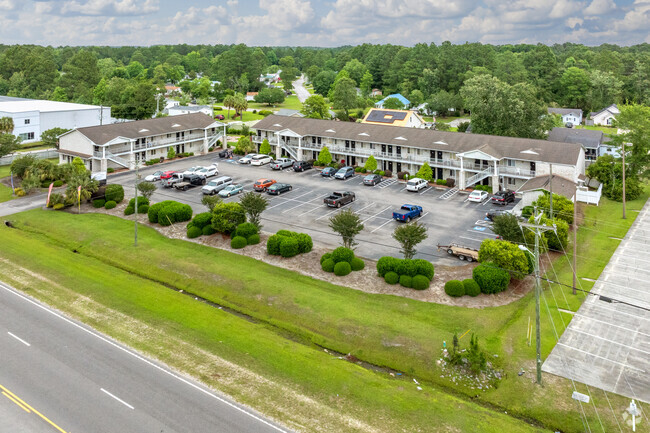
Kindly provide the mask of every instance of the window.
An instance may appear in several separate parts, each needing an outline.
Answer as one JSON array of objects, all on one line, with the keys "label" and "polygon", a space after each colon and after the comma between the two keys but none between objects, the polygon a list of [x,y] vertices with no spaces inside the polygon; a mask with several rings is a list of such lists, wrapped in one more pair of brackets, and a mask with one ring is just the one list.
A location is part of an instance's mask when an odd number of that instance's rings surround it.
[{"label": "window", "polygon": [[515,160],[509,159],[507,161],[507,166],[512,167],[516,166],[515,165]]},{"label": "window", "polygon": [[507,181],[508,185],[514,185],[516,184],[516,180],[513,178],[507,178]]},{"label": "window", "polygon": [[19,138],[24,141],[27,140],[33,140],[35,136],[34,132],[27,132],[29,133],[25,133],[19,134]]},{"label": "window", "polygon": [[25,126],[26,125],[30,124],[30,119],[25,119],[24,122]]}]

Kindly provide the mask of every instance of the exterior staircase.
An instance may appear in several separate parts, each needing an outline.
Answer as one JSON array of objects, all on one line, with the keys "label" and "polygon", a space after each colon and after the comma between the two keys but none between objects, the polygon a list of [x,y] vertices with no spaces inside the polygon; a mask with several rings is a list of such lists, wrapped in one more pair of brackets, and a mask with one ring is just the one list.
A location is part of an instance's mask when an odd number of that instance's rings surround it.
[{"label": "exterior staircase", "polygon": [[488,167],[487,169],[480,172],[472,176],[466,180],[465,184],[461,187],[466,188],[476,183],[481,181],[486,178],[493,175],[494,173],[494,168],[492,167]]},{"label": "exterior staircase", "polygon": [[285,145],[287,144],[282,143],[281,145],[281,149],[285,151],[286,151],[286,153],[290,155],[290,157],[297,161],[299,160],[298,155],[295,149],[291,146]]},{"label": "exterior staircase", "polygon": [[129,161],[113,154],[107,150],[106,149],[105,154],[106,159],[110,160],[126,168],[130,168],[130,166]]}]

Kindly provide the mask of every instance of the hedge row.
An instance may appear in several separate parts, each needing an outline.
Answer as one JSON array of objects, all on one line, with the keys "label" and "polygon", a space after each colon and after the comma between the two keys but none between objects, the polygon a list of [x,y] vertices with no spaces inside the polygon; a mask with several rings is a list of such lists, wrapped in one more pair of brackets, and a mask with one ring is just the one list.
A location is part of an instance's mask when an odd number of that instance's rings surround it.
[{"label": "hedge row", "polygon": [[168,226],[174,223],[187,221],[191,219],[192,215],[192,209],[189,205],[169,200],[160,202],[150,206],[148,210],[148,218],[151,223],[158,223],[164,226]]},{"label": "hedge row", "polygon": [[343,247],[338,247],[330,253],[327,253],[320,257],[320,261],[322,269],[327,272],[334,272],[335,275],[340,276],[344,276],[353,271],[357,271],[361,270],[365,267],[365,263],[362,259],[355,257],[354,253],[351,249]]},{"label": "hedge row", "polygon": [[434,266],[429,262],[422,259],[400,259],[386,256],[379,259],[377,263],[377,270],[379,275],[383,277],[388,284],[396,284],[399,282],[402,286],[419,290],[423,290],[429,287],[431,281],[434,275]]},{"label": "hedge row", "polygon": [[280,255],[283,257],[292,257],[298,254],[302,254],[311,251],[313,244],[311,237],[308,234],[292,232],[287,230],[281,230],[268,238],[267,243],[267,253],[273,255]]},{"label": "hedge row", "polygon": [[456,297],[467,295],[474,297],[482,293],[489,294],[501,292],[507,288],[510,281],[510,273],[489,263],[477,266],[473,271],[473,279],[466,279],[462,281],[456,280],[450,280],[445,285],[445,291],[449,296]]}]

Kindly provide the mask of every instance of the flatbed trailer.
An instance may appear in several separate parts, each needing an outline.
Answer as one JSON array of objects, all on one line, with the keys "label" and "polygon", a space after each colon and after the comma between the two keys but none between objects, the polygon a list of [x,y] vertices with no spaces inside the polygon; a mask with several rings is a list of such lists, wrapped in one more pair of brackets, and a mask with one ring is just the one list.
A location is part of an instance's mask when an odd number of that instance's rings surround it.
[{"label": "flatbed trailer", "polygon": [[478,250],[474,248],[469,247],[460,245],[455,243],[451,243],[450,245],[443,245],[437,244],[438,251],[445,249],[449,255],[457,256],[460,260],[464,261],[465,260],[469,262],[478,261]]}]

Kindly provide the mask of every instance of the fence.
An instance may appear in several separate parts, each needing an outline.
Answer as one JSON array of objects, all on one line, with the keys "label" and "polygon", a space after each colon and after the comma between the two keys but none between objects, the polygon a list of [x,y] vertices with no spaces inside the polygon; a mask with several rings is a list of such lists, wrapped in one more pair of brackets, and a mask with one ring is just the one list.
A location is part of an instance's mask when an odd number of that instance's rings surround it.
[{"label": "fence", "polygon": [[576,191],[576,200],[582,202],[590,204],[594,204],[598,205],[602,194],[602,184],[600,184],[597,191],[590,191],[586,189],[582,189],[578,188]]},{"label": "fence", "polygon": [[39,159],[47,159],[58,158],[59,155],[56,149],[49,149],[45,150],[42,150],[27,152],[14,153],[0,158],[0,166],[6,165],[10,165],[14,159],[27,155],[32,155]]}]

